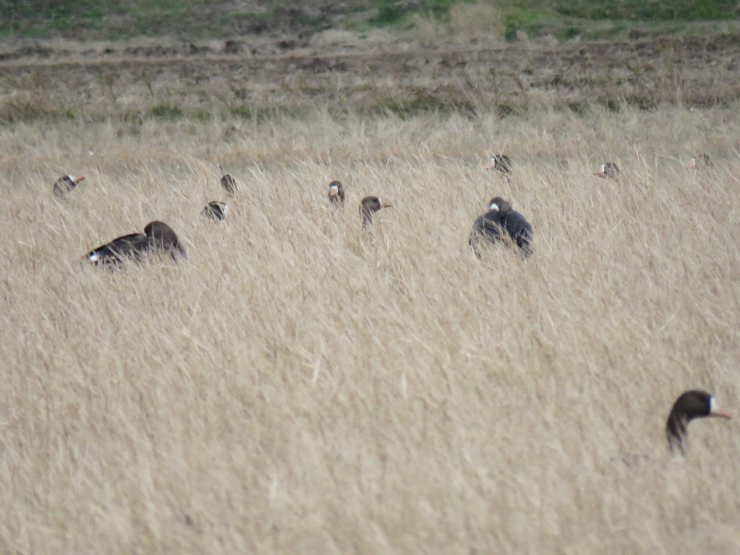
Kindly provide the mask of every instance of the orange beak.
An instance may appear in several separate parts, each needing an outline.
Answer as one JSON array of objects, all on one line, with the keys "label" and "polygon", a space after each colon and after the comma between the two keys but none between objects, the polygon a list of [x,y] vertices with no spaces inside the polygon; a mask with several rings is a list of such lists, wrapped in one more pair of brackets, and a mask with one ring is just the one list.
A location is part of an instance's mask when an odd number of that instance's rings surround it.
[{"label": "orange beak", "polygon": [[592,173],[592,175],[602,177],[606,176],[605,175],[605,171],[601,170],[597,170]]},{"label": "orange beak", "polygon": [[496,165],[492,163],[484,167],[484,170],[488,170],[486,171],[492,170],[496,168]]},{"label": "orange beak", "polygon": [[331,188],[330,191],[330,196],[332,196],[333,197],[338,195],[338,188]]},{"label": "orange beak", "polygon": [[387,208],[392,207],[392,205],[391,203],[386,201],[382,201],[381,206],[381,208]]},{"label": "orange beak", "polygon": [[81,181],[85,179],[85,176],[74,176],[71,178],[74,183],[77,184]]},{"label": "orange beak", "polygon": [[691,169],[696,167],[696,163],[695,159],[691,159],[684,167],[684,169]]},{"label": "orange beak", "polygon": [[729,419],[733,418],[732,417],[731,413],[725,411],[718,408],[710,412],[710,416],[715,417],[719,417]]}]

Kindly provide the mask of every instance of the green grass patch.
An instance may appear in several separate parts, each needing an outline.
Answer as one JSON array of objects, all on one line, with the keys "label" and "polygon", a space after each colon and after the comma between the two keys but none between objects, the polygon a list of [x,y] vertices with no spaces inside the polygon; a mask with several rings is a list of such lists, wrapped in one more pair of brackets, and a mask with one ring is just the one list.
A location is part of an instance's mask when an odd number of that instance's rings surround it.
[{"label": "green grass patch", "polygon": [[[116,39],[140,36],[171,36],[191,40],[201,38],[234,36],[252,33],[285,32],[308,34],[329,28],[338,21],[340,26],[363,32],[375,27],[409,28],[420,15],[445,24],[450,23],[452,10],[459,4],[473,4],[475,0],[349,0],[328,5],[322,0],[308,0],[298,3],[287,0],[257,0],[247,4],[225,0],[7,0],[0,3],[0,36],[43,38],[58,37],[92,39]],[[619,26],[656,22],[674,22],[678,31],[683,23],[717,20],[736,21],[740,16],[740,4],[735,0],[669,0],[665,1],[627,0],[520,0],[515,3],[505,0],[477,0],[481,4],[487,4],[501,14],[507,38],[514,39],[519,30],[535,36],[544,28],[557,27],[557,35],[565,39],[580,36],[586,38],[592,36],[591,24],[608,21],[618,22],[612,34],[620,33]],[[367,14],[370,7],[375,14],[352,19],[355,14]]]},{"label": "green grass patch", "polygon": [[602,0],[578,0],[574,1],[556,0],[550,3],[558,13],[566,16],[589,20],[662,21],[700,21],[735,18],[740,17],[740,5],[734,0],[669,0],[655,1],[633,0],[617,0],[610,2]]},{"label": "green grass patch", "polygon": [[380,26],[396,26],[405,24],[409,15],[416,13],[439,18],[443,18],[449,15],[449,11],[454,4],[460,3],[461,0],[420,0],[414,3],[408,3],[395,0],[372,0],[372,4],[378,11],[378,15],[373,22]]},{"label": "green grass patch", "polygon": [[504,14],[505,36],[506,40],[512,40],[516,38],[516,32],[520,30],[527,32],[529,34],[535,34],[544,24],[555,20],[554,13],[550,10],[537,8],[519,7],[520,8],[501,9]]},{"label": "green grass patch", "polygon": [[179,107],[168,104],[160,104],[150,108],[148,112],[151,116],[162,119],[173,120],[182,118],[184,114],[183,110]]}]

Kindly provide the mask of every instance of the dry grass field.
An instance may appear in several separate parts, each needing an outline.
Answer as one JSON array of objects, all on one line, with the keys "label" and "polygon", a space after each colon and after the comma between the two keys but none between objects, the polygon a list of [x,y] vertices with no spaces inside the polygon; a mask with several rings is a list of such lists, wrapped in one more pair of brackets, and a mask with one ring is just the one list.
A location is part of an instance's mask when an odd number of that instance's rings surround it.
[{"label": "dry grass field", "polygon": [[[435,553],[737,553],[740,549],[739,444],[736,420],[692,422],[687,457],[675,460],[668,452],[663,426],[675,397],[686,389],[706,388],[731,412],[740,403],[740,117],[736,103],[692,110],[679,103],[644,111],[625,105],[613,112],[595,103],[580,113],[543,106],[520,117],[502,117],[499,110],[422,111],[414,115],[330,111],[330,99],[298,114],[248,119],[216,114],[206,119],[145,117],[134,127],[126,118],[23,119],[0,126],[0,230],[0,334],[3,350],[3,393],[0,404],[0,551],[18,553],[130,552]],[[173,226],[188,252],[188,261],[133,265],[114,273],[80,264],[85,252],[156,218]],[[472,223],[496,194],[509,200],[535,227],[534,255],[525,262],[505,248],[491,249],[478,261],[466,243]],[[217,180],[228,171],[242,188],[225,222],[215,223],[198,215],[208,200],[227,200]],[[377,214],[371,232],[360,228],[359,200],[372,193],[394,204]],[[491,153],[506,152],[516,165],[511,185],[481,168]],[[66,172],[88,177],[62,200],[52,196],[52,182]],[[328,207],[328,182],[341,179],[349,196],[344,211]],[[704,151],[713,156],[717,174],[682,169],[688,158]],[[624,169],[619,181],[594,178],[590,172],[609,159]],[[118,105],[136,106],[136,93],[118,90]]]}]

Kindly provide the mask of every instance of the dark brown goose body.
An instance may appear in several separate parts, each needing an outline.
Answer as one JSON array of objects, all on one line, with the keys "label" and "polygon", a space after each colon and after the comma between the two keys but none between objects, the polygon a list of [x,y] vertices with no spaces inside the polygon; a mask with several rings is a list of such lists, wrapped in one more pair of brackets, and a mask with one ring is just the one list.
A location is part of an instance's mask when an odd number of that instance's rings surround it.
[{"label": "dark brown goose body", "polygon": [[373,214],[377,212],[383,208],[387,208],[392,206],[390,202],[382,201],[379,197],[373,196],[368,196],[363,199],[361,203],[360,212],[363,218],[363,226],[366,227],[372,224],[373,220]]},{"label": "dark brown goose body", "polygon": [[221,179],[221,185],[226,191],[229,195],[234,196],[238,193],[238,187],[236,182],[234,178],[228,174],[224,174]]},{"label": "dark brown goose body", "polygon": [[135,233],[119,237],[110,242],[95,249],[86,255],[86,258],[95,265],[103,265],[118,264],[129,258],[134,260],[140,263],[143,253],[149,248],[149,238],[143,233]]},{"label": "dark brown goose body", "polygon": [[489,203],[489,211],[478,217],[475,221],[469,237],[469,244],[476,254],[479,243],[483,240],[493,244],[504,241],[503,235],[504,229],[503,213],[500,209],[500,205],[496,204],[496,198]]},{"label": "dark brown goose body", "polygon": [[224,220],[229,210],[228,204],[218,201],[212,201],[207,204],[202,211],[201,215],[207,218],[214,220]]},{"label": "dark brown goose body", "polygon": [[332,204],[339,205],[344,205],[345,199],[345,194],[343,186],[341,182],[334,180],[329,185],[329,199]]},{"label": "dark brown goose body", "polygon": [[470,234],[469,243],[477,255],[477,248],[481,239],[493,244],[505,242],[503,233],[504,231],[517,246],[525,257],[532,254],[531,242],[533,238],[533,230],[528,221],[519,213],[513,210],[509,202],[500,197],[495,197],[489,204],[489,211],[485,214],[476,219]]},{"label": "dark brown goose body", "polygon": [[147,252],[157,252],[169,254],[173,260],[177,261],[180,257],[187,259],[187,254],[180,244],[176,234],[167,224],[159,221],[153,221],[146,225],[143,233],[128,234],[117,238],[110,242],[95,249],[84,257],[95,265],[118,265],[128,259],[134,260],[137,264],[141,262]]},{"label": "dark brown goose body", "polygon": [[597,171],[593,172],[593,175],[603,178],[611,178],[615,179],[620,173],[619,168],[616,163],[611,162],[607,162],[602,164]]},{"label": "dark brown goose body", "polygon": [[666,434],[671,452],[685,454],[685,448],[684,443],[687,437],[687,427],[690,421],[696,418],[707,417],[718,417],[730,419],[731,415],[718,407],[714,398],[709,393],[699,390],[691,390],[680,395],[675,402],[669,415],[666,425]]},{"label": "dark brown goose body", "polygon": [[73,190],[77,185],[80,182],[86,178],[83,176],[77,176],[67,175],[59,178],[54,184],[53,191],[56,196],[61,197]]},{"label": "dark brown goose body", "polygon": [[173,260],[177,261],[179,257],[187,260],[187,253],[181,245],[177,236],[173,229],[162,221],[154,221],[147,224],[144,230],[145,234],[150,238],[150,249],[158,250],[168,253]]}]

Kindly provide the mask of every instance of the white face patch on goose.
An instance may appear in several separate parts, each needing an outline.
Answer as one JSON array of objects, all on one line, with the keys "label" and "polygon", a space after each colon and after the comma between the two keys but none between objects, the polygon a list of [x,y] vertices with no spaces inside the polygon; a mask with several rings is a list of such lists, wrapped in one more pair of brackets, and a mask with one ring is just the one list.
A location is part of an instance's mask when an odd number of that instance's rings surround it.
[{"label": "white face patch on goose", "polygon": [[498,211],[499,209],[498,205],[496,203],[492,202],[489,205],[489,210],[493,210]]},{"label": "white face patch on goose", "polygon": [[381,198],[379,196],[378,198],[378,202],[380,206],[381,209],[383,206],[383,202]]},{"label": "white face patch on goose", "polygon": [[710,398],[710,414],[713,414],[717,408],[717,405],[714,397],[712,395]]},{"label": "white face patch on goose", "polygon": [[496,157],[492,157],[491,160],[491,164],[493,168],[496,168],[498,165],[498,160]]},{"label": "white face patch on goose", "polygon": [[229,211],[229,208],[227,204],[224,204],[223,207],[223,212],[225,216]]},{"label": "white face patch on goose", "polygon": [[74,182],[74,176],[70,175],[66,176],[70,179],[69,180]]},{"label": "white face patch on goose", "polygon": [[98,255],[94,253],[90,255],[89,259],[93,262],[97,262],[98,260]]}]

